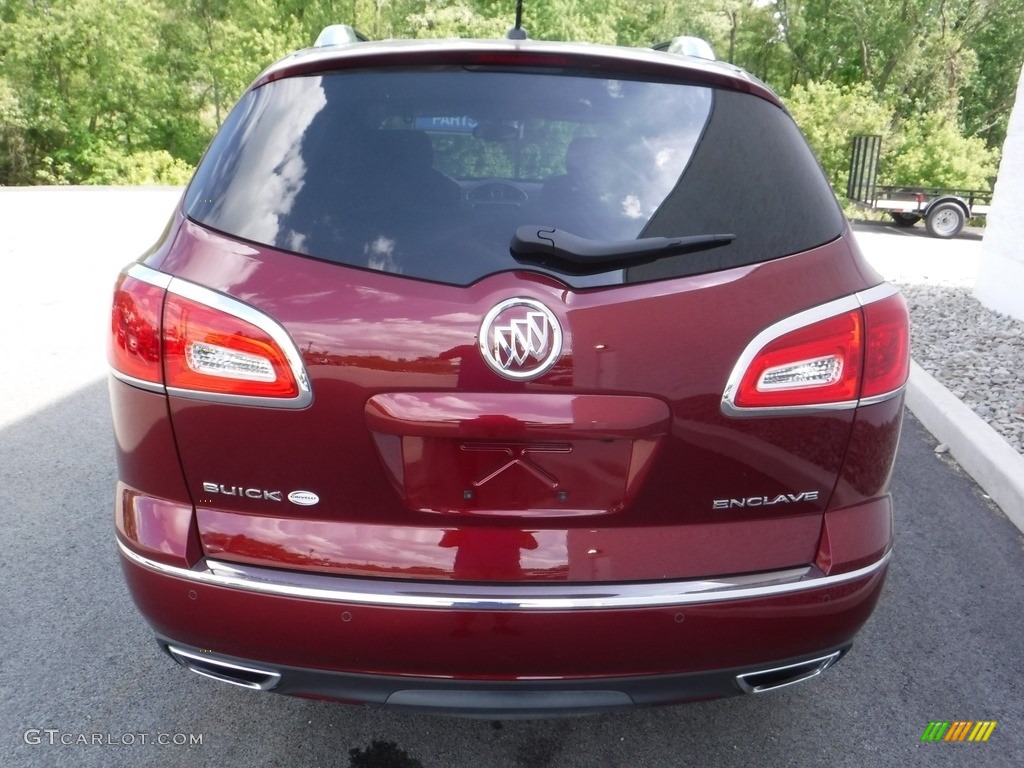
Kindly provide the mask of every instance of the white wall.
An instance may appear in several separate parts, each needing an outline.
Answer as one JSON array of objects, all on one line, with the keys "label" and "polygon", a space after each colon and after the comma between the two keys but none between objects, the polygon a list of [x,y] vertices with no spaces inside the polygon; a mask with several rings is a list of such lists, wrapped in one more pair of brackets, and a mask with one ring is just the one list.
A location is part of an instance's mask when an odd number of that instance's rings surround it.
[{"label": "white wall", "polygon": [[988,308],[1024,320],[1024,69],[1022,69],[1014,108],[1012,112],[983,242],[981,262],[975,287],[975,296]]}]

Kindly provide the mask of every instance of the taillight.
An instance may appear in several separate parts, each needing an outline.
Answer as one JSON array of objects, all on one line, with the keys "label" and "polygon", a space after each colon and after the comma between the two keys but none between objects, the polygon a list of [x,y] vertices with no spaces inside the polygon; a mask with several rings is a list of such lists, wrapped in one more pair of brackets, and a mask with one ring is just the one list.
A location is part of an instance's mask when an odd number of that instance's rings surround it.
[{"label": "taillight", "polygon": [[756,415],[771,411],[779,412],[850,408],[869,398],[882,398],[896,393],[906,382],[909,371],[909,324],[905,301],[893,286],[885,285],[796,314],[774,325],[757,336],[742,354],[731,375],[723,398],[722,411],[731,416]]},{"label": "taillight", "polygon": [[109,358],[116,377],[133,384],[168,392],[181,397],[276,407],[300,408],[311,403],[311,392],[297,348],[282,327],[266,315],[234,299],[140,265],[134,265],[118,281],[115,291]]},{"label": "taillight", "polygon": [[787,333],[763,347],[747,367],[736,393],[735,404],[739,407],[762,407],[817,404],[856,400],[861,370],[863,322],[859,308]]},{"label": "taillight", "polygon": [[908,312],[905,299],[898,293],[887,298],[864,305],[866,343],[863,382],[861,389],[861,398],[878,397],[894,391],[903,386],[909,378],[909,333]]},{"label": "taillight", "polygon": [[283,352],[269,335],[250,323],[212,308],[170,293],[165,304],[164,323],[166,385],[171,388],[248,396],[295,397],[300,391]]},{"label": "taillight", "polygon": [[165,287],[122,274],[115,285],[111,318],[111,327],[107,345],[108,361],[116,372],[133,383],[161,388],[163,384],[163,376],[161,356],[161,318]]}]

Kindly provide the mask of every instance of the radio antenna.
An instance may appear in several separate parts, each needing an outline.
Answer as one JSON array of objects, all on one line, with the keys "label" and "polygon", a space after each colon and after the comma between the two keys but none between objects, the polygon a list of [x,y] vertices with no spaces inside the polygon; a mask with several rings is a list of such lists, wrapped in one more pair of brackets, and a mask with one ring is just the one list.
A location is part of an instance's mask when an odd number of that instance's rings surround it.
[{"label": "radio antenna", "polygon": [[507,39],[522,40],[528,38],[527,32],[521,27],[522,21],[523,0],[517,0],[516,9],[515,24],[513,28],[509,29],[506,35]]}]

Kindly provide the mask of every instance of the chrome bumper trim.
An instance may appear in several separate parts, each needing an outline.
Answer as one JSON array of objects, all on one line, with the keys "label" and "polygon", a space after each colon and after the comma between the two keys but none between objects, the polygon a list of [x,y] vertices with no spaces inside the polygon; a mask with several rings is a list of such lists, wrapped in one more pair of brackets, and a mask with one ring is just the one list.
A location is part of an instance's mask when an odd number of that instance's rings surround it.
[{"label": "chrome bumper trim", "polygon": [[444,582],[414,582],[395,580],[358,578],[288,571],[261,567],[231,564],[209,559],[202,560],[191,570],[156,561],[134,552],[117,538],[118,548],[128,560],[151,571],[193,582],[277,596],[353,604],[418,609],[517,610],[539,611],[671,607],[768,597],[835,586],[871,575],[887,564],[891,550],[876,562],[854,571],[827,576],[811,566],[710,580],[605,584],[542,584],[478,585]]}]

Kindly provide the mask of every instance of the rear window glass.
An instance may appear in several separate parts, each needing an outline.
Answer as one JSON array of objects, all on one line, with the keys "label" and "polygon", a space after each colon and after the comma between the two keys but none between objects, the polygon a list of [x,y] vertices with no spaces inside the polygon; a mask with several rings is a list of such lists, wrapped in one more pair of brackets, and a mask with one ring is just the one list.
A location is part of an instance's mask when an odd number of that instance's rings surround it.
[{"label": "rear window glass", "polygon": [[785,256],[835,239],[843,221],[832,193],[798,131],[781,109],[755,96],[694,85],[554,74],[442,69],[425,71],[357,71],[282,79],[247,93],[228,118],[197,171],[185,199],[186,213],[198,223],[244,240],[342,264],[452,284],[468,284],[495,272],[524,268],[510,253],[509,240],[520,225],[551,227],[595,241],[725,233],[736,235],[731,245],[586,276],[554,273],[573,286],[612,285],[709,271]]}]

